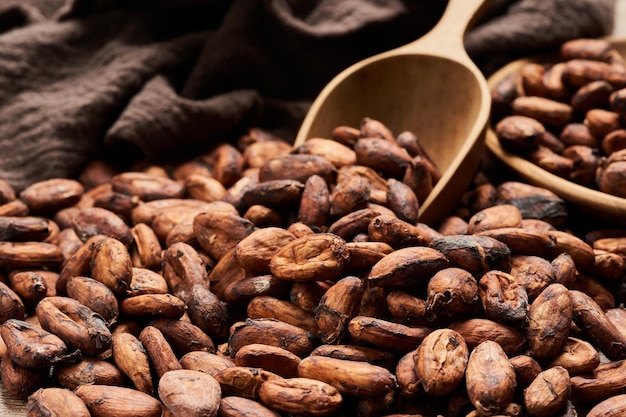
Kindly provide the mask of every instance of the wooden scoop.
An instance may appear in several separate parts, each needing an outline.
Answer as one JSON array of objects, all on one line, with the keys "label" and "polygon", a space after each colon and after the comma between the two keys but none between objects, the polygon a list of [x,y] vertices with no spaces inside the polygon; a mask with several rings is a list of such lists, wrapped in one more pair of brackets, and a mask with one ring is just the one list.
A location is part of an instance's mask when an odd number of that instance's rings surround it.
[{"label": "wooden scoop", "polygon": [[403,46],[376,55],[354,64],[343,71],[330,81],[312,104],[296,137],[294,146],[299,146],[308,138],[330,136],[334,127],[342,125],[359,127],[361,119],[368,117],[381,121],[396,134],[408,130],[416,134],[432,159],[442,171],[442,176],[426,200],[420,203],[419,222],[435,223],[450,213],[473,178],[482,156],[487,123],[491,105],[491,97],[485,78],[464,49],[463,36],[473,19],[485,7],[485,0],[450,0],[442,18],[432,30],[419,39]]}]

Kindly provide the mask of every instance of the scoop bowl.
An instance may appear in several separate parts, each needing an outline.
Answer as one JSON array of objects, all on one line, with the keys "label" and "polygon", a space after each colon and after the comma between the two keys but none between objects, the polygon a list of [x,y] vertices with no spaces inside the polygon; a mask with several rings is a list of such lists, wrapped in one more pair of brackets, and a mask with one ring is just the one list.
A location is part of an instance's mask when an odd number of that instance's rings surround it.
[{"label": "scoop bowl", "polygon": [[483,153],[486,129],[491,105],[491,98],[486,79],[467,54],[463,41],[464,34],[474,19],[486,6],[485,0],[450,0],[441,19],[430,32],[413,42],[368,58],[347,68],[327,84],[312,104],[296,137],[294,146],[298,146],[308,139],[316,137],[329,137],[334,127],[342,125],[358,126],[364,116],[381,121],[395,133],[410,131],[416,134],[432,159],[442,172],[442,176],[425,201],[420,202],[419,222],[436,223],[452,210],[469,184],[479,165]]}]

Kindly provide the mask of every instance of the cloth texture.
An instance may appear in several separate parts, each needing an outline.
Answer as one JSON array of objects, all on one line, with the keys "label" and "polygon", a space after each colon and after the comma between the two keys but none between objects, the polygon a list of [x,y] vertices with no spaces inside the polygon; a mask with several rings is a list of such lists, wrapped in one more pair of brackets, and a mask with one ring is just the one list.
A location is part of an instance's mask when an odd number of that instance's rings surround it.
[{"label": "cloth texture", "polygon": [[[332,77],[354,62],[421,37],[439,20],[448,2],[440,0],[0,0],[0,176],[19,190],[36,181],[54,177],[75,177],[90,159],[107,159],[123,165],[142,157],[153,164],[182,159],[207,151],[216,142],[235,139],[251,127],[261,127],[291,142],[312,100]],[[613,27],[615,0],[492,0],[488,9],[466,35],[466,50],[486,75],[514,58],[555,48],[566,40],[579,37],[600,37],[609,34]]]}]

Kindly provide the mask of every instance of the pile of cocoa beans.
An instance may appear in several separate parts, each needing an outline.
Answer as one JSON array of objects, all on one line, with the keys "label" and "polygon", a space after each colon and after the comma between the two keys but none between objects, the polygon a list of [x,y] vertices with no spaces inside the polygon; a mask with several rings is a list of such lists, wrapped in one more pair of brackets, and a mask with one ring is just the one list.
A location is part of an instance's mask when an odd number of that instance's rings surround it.
[{"label": "pile of cocoa beans", "polygon": [[140,165],[121,172],[102,161],[92,161],[77,179],[51,179],[35,183],[18,192],[0,180],[0,355],[0,374],[5,391],[25,402],[28,416],[156,417],[161,416],[397,416],[510,416],[614,416],[626,414],[626,311],[621,306],[626,250],[626,229],[606,226],[578,236],[568,228],[568,205],[550,191],[514,180],[494,183],[480,171],[454,211],[438,225],[419,222],[418,209],[440,174],[413,133],[393,134],[382,122],[365,117],[359,127],[339,126],[326,139],[318,138],[296,147],[260,129],[252,129],[233,143],[221,143],[197,158],[168,166]]},{"label": "pile of cocoa beans", "polygon": [[553,60],[539,60],[526,62],[499,82],[492,92],[495,132],[503,148],[518,154],[551,173],[581,185],[620,197],[626,197],[626,66],[623,58],[607,39],[575,39],[561,45],[559,57]]}]

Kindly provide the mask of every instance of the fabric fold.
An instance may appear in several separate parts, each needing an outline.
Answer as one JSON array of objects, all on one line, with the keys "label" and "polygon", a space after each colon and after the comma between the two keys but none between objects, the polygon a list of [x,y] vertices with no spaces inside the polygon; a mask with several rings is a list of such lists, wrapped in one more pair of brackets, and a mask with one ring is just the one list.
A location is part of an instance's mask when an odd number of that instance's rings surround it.
[{"label": "fabric fold", "polygon": [[140,92],[134,96],[127,108],[115,122],[105,137],[105,145],[118,147],[126,141],[142,151],[146,158],[152,161],[168,162],[173,155],[179,158],[191,157],[206,150],[206,137],[216,138],[225,137],[231,132],[258,119],[260,97],[255,90],[235,90],[203,100],[195,100],[185,99],[176,93],[165,77],[158,75],[148,82]]}]

